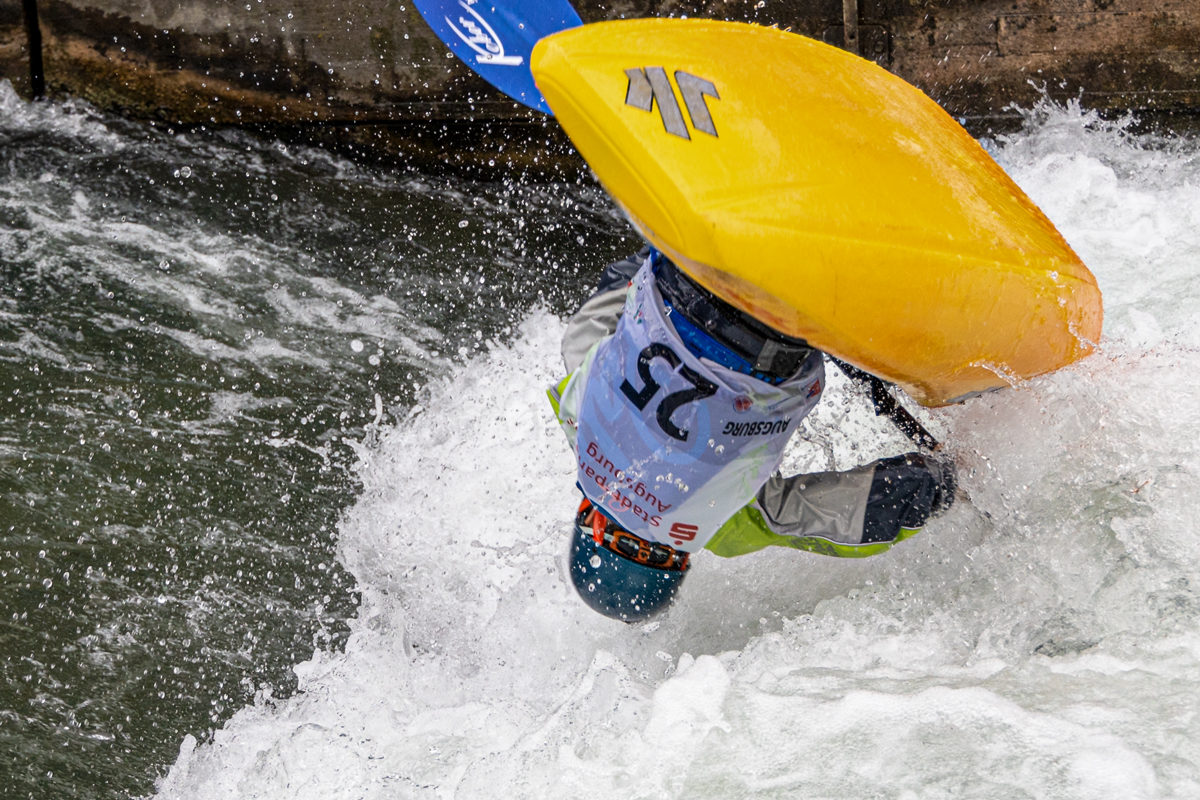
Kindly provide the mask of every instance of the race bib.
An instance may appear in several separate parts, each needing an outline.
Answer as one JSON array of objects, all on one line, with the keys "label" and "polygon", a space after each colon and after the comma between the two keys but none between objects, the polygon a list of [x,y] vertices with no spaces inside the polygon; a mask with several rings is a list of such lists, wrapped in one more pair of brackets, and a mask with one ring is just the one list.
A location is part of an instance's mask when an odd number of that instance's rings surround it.
[{"label": "race bib", "polygon": [[815,350],[797,375],[777,387],[696,357],[685,347],[667,318],[648,261],[635,277],[616,333],[598,346],[588,374],[577,422],[578,482],[587,496],[622,526],[641,537],[690,552],[698,551],[726,520],[752,500],[780,463],[787,440],[819,399],[824,381],[823,358]]}]

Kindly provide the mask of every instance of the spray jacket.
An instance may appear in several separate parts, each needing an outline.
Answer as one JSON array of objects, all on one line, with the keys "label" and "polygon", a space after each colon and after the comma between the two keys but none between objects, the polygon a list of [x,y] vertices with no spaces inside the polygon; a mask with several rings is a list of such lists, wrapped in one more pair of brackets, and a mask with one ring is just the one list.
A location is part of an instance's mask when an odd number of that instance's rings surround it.
[{"label": "spray jacket", "polygon": [[722,366],[693,352],[680,337],[657,290],[650,258],[631,258],[608,266],[598,289],[569,322],[561,350],[569,376],[549,391],[552,404],[577,458],[577,481],[584,494],[622,527],[643,538],[689,552],[704,548],[722,556],[735,556],[774,544],[836,556],[858,557],[876,554],[919,531],[939,497],[940,469],[917,454],[886,459],[847,471],[784,477],[775,475],[788,440],[819,399],[824,383],[823,355],[814,350],[795,374],[776,385]]}]

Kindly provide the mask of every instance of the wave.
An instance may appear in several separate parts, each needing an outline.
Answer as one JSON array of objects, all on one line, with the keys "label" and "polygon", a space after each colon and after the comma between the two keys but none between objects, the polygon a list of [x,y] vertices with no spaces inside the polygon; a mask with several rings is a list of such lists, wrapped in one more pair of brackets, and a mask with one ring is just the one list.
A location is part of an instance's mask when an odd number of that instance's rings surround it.
[{"label": "wave", "polygon": [[[284,702],[261,696],[202,745],[189,736],[158,792],[165,798],[630,797],[950,797],[1143,798],[1195,796],[1200,789],[1200,628],[1197,624],[1200,404],[1196,252],[1200,200],[1195,143],[1151,140],[1075,109],[1041,108],[1025,133],[988,144],[1003,165],[1043,208],[1098,276],[1108,312],[1101,352],[1068,369],[955,407],[922,415],[951,444],[968,498],[914,539],[877,558],[847,562],[801,552],[766,551],[730,561],[702,554],[668,616],[632,627],[597,616],[576,601],[565,574],[566,541],[576,497],[570,455],[545,402],[544,387],[558,379],[561,320],[541,309],[528,316],[511,346],[495,346],[426,386],[419,406],[393,427],[372,429],[357,450],[362,493],[339,525],[339,558],[358,582],[362,603],[344,653],[319,652],[296,668],[301,690]],[[868,460],[902,447],[843,382],[832,381],[826,399],[788,455],[790,467],[819,469]]]}]

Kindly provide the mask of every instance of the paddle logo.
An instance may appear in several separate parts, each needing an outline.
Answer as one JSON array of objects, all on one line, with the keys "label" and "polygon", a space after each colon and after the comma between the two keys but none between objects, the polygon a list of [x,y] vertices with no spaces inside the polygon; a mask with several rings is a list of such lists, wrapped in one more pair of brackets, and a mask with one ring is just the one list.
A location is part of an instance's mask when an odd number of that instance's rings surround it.
[{"label": "paddle logo", "polygon": [[517,101],[545,113],[551,110],[535,84],[529,65],[534,45],[544,37],[583,24],[568,0],[413,0],[413,4],[440,40],[473,71],[497,89]]},{"label": "paddle logo", "polygon": [[[666,132],[684,139],[691,138],[670,80],[663,67],[642,67],[624,70],[629,82],[624,104],[650,113],[657,104]],[[711,81],[677,69],[674,73],[675,81],[694,130],[718,137],[705,97],[720,99],[717,89]]]},{"label": "paddle logo", "polygon": [[459,5],[469,16],[459,15],[457,27],[448,15],[445,20],[455,34],[476,53],[477,62],[481,64],[504,66],[520,66],[524,60],[520,55],[507,55],[503,44],[493,28],[473,7],[479,0],[460,0]]}]

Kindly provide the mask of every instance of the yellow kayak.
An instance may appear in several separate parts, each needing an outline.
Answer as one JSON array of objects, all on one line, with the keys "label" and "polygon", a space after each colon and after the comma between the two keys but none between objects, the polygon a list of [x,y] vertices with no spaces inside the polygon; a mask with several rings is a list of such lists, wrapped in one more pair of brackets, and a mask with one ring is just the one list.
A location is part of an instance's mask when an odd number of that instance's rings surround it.
[{"label": "yellow kayak", "polygon": [[588,24],[540,40],[530,60],[536,82],[566,132],[602,183],[645,237],[711,291],[775,328],[901,386],[925,406],[942,405],[1060,368],[1090,353],[1101,335],[1102,300],[1094,277],[1042,212],[967,133],[927,95],[870,62],[811,39],[764,27],[701,20],[649,19]]}]

